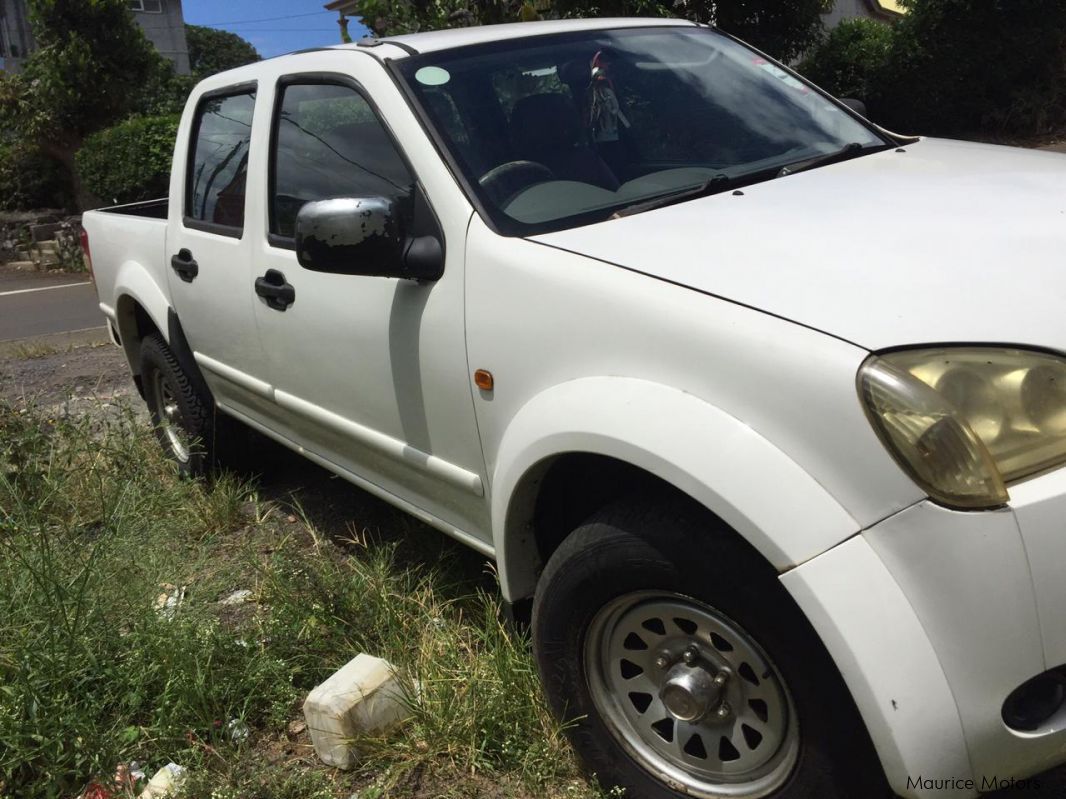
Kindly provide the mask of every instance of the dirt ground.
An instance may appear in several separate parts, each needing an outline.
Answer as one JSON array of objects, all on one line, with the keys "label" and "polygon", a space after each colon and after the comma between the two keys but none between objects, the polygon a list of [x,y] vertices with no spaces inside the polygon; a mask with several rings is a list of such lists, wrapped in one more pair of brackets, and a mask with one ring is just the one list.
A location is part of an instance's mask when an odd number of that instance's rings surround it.
[{"label": "dirt ground", "polygon": [[132,379],[122,349],[110,344],[59,349],[28,345],[25,351],[15,350],[0,358],[0,399],[18,407],[32,405],[58,413],[77,414],[101,407],[106,408],[125,403],[141,412],[143,406]]}]

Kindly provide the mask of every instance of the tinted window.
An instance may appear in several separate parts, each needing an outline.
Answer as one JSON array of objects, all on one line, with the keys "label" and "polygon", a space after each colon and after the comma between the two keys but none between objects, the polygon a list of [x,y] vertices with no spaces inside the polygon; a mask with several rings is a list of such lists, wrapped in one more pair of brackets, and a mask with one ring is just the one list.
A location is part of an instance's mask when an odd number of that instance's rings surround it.
[{"label": "tinted window", "polygon": [[272,161],[271,233],[288,238],[293,238],[297,213],[304,204],[311,201],[334,198],[385,197],[408,206],[414,180],[382,124],[367,101],[353,88],[335,85],[298,85],[285,87],[276,126],[276,146]]},{"label": "tinted window", "polygon": [[210,98],[201,103],[195,126],[195,146],[190,165],[186,214],[191,219],[238,229],[243,228],[248,158],[255,98],[254,92],[228,96]]}]

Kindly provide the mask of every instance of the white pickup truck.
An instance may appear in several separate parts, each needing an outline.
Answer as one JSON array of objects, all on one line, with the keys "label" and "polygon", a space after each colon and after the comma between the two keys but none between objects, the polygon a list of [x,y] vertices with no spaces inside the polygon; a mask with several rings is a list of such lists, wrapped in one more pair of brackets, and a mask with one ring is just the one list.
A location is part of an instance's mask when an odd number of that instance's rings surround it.
[{"label": "white pickup truck", "polygon": [[474,28],[373,40],[280,57],[208,78],[193,91],[179,129],[169,200],[90,212],[84,219],[101,304],[170,454],[190,474],[210,469],[236,419],[497,560],[504,599],[528,615],[546,694],[591,773],[634,799],[719,798],[970,797],[1066,762],[1066,159],[1062,155],[889,134],[765,56],[714,29],[673,20],[599,19]]}]

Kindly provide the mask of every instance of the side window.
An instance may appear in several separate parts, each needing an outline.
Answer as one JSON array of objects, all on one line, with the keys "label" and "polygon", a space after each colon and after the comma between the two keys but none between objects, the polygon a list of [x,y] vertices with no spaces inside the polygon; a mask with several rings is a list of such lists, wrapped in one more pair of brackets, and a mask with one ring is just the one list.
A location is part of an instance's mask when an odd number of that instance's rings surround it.
[{"label": "side window", "polygon": [[255,101],[255,92],[248,92],[224,96],[209,97],[200,104],[194,124],[193,142],[187,182],[186,217],[194,221],[231,228],[238,232],[243,228],[245,207],[246,184],[251,130]]},{"label": "side window", "polygon": [[270,233],[285,238],[294,237],[296,215],[306,202],[331,198],[384,197],[410,206],[414,180],[383,125],[365,98],[352,88],[333,84],[293,84],[284,88],[275,124],[274,149],[271,160]]}]

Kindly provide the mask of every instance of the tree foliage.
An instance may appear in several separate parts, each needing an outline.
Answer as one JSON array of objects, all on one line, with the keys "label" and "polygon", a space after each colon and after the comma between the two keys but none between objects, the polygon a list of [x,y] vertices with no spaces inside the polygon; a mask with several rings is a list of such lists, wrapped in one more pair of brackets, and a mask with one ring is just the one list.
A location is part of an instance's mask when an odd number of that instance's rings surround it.
[{"label": "tree foliage", "polygon": [[527,20],[539,17],[604,17],[627,16],[680,17],[690,20],[713,24],[780,59],[791,60],[815,44],[822,34],[822,12],[826,10],[826,0],[554,0],[549,5],[521,0],[364,0],[359,10],[366,24],[377,34],[383,36],[425,30]]},{"label": "tree foliage", "polygon": [[907,0],[909,14],[896,27],[891,54],[885,69],[883,111],[887,122],[910,130],[956,133],[984,131],[1029,135],[1043,133],[1066,125],[1066,4],[1061,0]]},{"label": "tree foliage", "polygon": [[94,134],[87,138],[76,157],[77,166],[88,191],[106,201],[117,203],[135,202],[165,196],[168,192],[172,161],[180,116],[174,115],[155,117],[136,117]]},{"label": "tree foliage", "polygon": [[843,23],[806,60],[800,70],[831,93],[864,99],[874,120],[900,131],[944,135],[1037,136],[1066,128],[1066,3],[1056,0],[907,0],[908,15],[891,27],[864,21]]},{"label": "tree foliage", "polygon": [[22,74],[0,76],[0,123],[27,144],[35,144],[40,151],[64,164],[77,194],[82,195],[72,156],[87,135],[131,114],[144,99],[145,87],[171,73],[169,64],[159,55],[134,21],[125,0],[30,0],[30,18],[38,48],[27,59]]},{"label": "tree foliage", "polygon": [[836,96],[861,99],[869,105],[876,104],[878,92],[893,45],[893,28],[885,23],[865,18],[855,18],[842,21],[819,47],[815,48],[799,67],[800,71],[814,82]]},{"label": "tree foliage", "polygon": [[236,34],[226,31],[195,25],[186,25],[185,29],[192,73],[199,80],[213,74],[261,60],[261,56],[251,44]]}]

